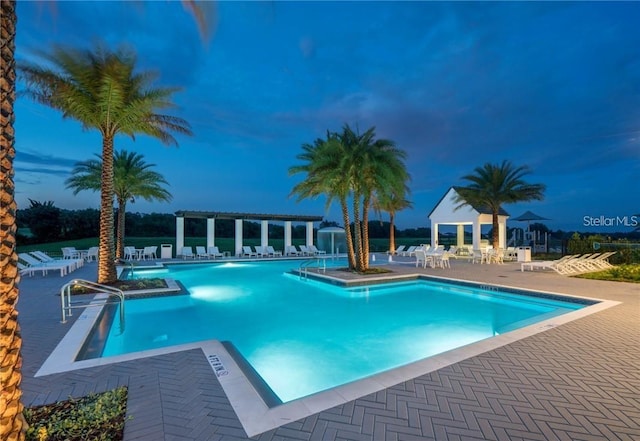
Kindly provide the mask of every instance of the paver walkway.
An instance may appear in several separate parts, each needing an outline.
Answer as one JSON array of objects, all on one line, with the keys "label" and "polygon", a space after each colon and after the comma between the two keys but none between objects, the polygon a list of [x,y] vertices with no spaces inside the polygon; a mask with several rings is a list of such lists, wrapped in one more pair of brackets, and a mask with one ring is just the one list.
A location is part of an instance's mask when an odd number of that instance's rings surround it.
[{"label": "paver walkway", "polygon": [[[252,438],[263,440],[635,440],[640,440],[640,286],[636,284],[581,280],[563,277],[554,273],[520,272],[518,265],[475,265],[452,261],[452,270],[420,269],[421,273],[619,301],[620,305],[479,355],[348,403],[282,426]],[[58,292],[63,283],[71,278],[97,279],[95,262],[63,278],[53,275],[22,278],[19,308],[23,339],[23,388],[25,405],[30,406],[107,390],[123,384],[129,386],[128,413],[131,417],[125,428],[125,440],[239,440],[247,438],[214,373],[199,349],[34,378],[35,373],[73,323],[61,324]],[[412,265],[395,265],[394,272],[414,272]]]}]

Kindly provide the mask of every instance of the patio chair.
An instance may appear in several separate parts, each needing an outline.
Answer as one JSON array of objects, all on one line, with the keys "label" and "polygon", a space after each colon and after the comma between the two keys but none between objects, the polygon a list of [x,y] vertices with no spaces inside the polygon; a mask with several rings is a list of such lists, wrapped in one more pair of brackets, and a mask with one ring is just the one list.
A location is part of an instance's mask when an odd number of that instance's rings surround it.
[{"label": "patio chair", "polygon": [[65,276],[73,265],[73,263],[50,262],[43,262],[30,255],[26,253],[18,253],[19,260],[20,259],[27,263],[27,267],[32,271],[42,271],[43,275],[47,275],[48,270],[60,270],[60,277]]},{"label": "patio chair", "polygon": [[157,246],[148,246],[143,248],[142,259],[145,260],[149,259],[150,261],[151,259],[156,260],[157,258]]},{"label": "patio chair", "polygon": [[300,253],[295,246],[296,245],[285,246],[285,255],[288,256],[296,256],[300,255]]},{"label": "patio chair", "polygon": [[132,260],[136,259],[137,255],[137,253],[135,247],[129,246],[125,246],[124,249],[124,259],[127,260]]},{"label": "patio chair", "polygon": [[241,256],[244,257],[257,257],[257,253],[252,250],[250,246],[243,246]]},{"label": "patio chair", "polygon": [[397,247],[395,251],[387,251],[387,254],[393,255],[397,255],[403,251],[404,251],[405,247],[404,245],[401,245]]},{"label": "patio chair", "polygon": [[266,247],[260,246],[254,246],[255,252],[255,254],[259,257],[267,257],[268,255],[268,251],[267,253]]},{"label": "patio chair", "polygon": [[[79,259],[56,259],[41,251],[35,251],[28,253],[32,256],[37,260],[36,264],[43,263],[50,266],[53,265],[63,265],[67,266],[68,270],[67,272],[73,271],[79,267]],[[30,262],[27,262],[30,264],[35,264]]]},{"label": "patio chair", "polygon": [[208,258],[209,256],[208,252],[207,251],[204,246],[196,246],[196,257],[199,258]]},{"label": "patio chair", "polygon": [[267,246],[267,251],[269,256],[278,257],[282,257],[282,255],[283,255],[281,251],[276,251],[273,246]]},{"label": "patio chair", "polygon": [[322,250],[319,250],[315,245],[311,245],[307,248],[315,255],[326,254],[326,251]]},{"label": "patio chair", "polygon": [[300,251],[303,256],[309,256],[313,254],[308,248],[306,245],[299,245]]},{"label": "patio chair", "polygon": [[190,247],[185,247],[187,246],[183,247],[181,251],[181,255],[183,259],[191,258],[195,258],[195,256],[193,252],[193,248],[189,246]]},{"label": "patio chair", "polygon": [[426,268],[427,262],[427,254],[425,250],[423,249],[419,249],[415,250],[414,254],[416,258],[416,267],[420,266],[421,264],[423,268]]},{"label": "patio chair", "polygon": [[90,248],[89,248],[85,256],[85,259],[87,262],[92,261],[98,261],[99,247],[92,247]]},{"label": "patio chair", "polygon": [[211,246],[207,248],[207,253],[210,258],[222,257],[225,255],[224,254],[220,252],[217,246]]},{"label": "patio chair", "polygon": [[402,256],[412,256],[414,253],[417,247],[418,246],[408,246],[410,247],[400,253]]}]

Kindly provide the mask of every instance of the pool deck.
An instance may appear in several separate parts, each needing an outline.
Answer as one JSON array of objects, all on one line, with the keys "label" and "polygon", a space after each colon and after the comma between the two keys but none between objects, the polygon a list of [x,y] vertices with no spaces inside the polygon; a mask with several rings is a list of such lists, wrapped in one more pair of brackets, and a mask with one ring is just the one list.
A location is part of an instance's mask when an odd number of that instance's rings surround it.
[{"label": "pool deck", "polygon": [[[616,301],[618,305],[457,362],[420,376],[248,438],[215,374],[201,348],[38,377],[36,373],[79,316],[79,312],[66,324],[60,324],[60,286],[74,278],[96,280],[97,268],[93,262],[64,277],[51,273],[47,276],[23,277],[20,283],[19,317],[23,338],[23,403],[28,406],[43,404],[111,389],[121,385],[128,386],[128,420],[125,427],[125,440],[419,440],[640,440],[640,285],[569,278],[550,271],[520,272],[520,264],[482,265],[452,260],[450,269],[416,269],[409,259],[398,258],[389,268],[396,274],[422,274]],[[331,276],[352,280],[358,275],[334,271]]]}]

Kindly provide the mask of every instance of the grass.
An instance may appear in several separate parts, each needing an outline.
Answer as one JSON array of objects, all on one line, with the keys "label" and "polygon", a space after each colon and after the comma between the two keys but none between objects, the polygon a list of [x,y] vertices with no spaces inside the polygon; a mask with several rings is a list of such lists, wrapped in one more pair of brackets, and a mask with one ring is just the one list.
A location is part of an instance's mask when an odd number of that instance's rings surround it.
[{"label": "grass", "polygon": [[61,401],[53,404],[34,407],[25,409],[24,414],[29,426],[26,436],[26,440],[43,441],[91,441],[95,440],[108,441],[117,441],[122,440],[126,415],[127,387],[121,387],[116,389],[99,394],[91,394],[83,398]]},{"label": "grass", "polygon": [[622,264],[603,271],[587,273],[575,276],[581,278],[597,280],[616,281],[623,282],[640,283],[640,264]]}]

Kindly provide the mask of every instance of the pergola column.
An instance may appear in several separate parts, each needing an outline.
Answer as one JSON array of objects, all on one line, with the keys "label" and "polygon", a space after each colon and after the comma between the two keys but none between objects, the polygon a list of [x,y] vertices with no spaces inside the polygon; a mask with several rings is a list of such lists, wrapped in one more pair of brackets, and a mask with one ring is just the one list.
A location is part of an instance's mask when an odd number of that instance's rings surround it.
[{"label": "pergola column", "polygon": [[310,246],[313,245],[313,222],[308,221],[310,222],[306,222],[306,246]]},{"label": "pergola column", "polygon": [[438,228],[439,224],[437,223],[432,223],[431,236],[431,246],[434,247],[438,245]]},{"label": "pergola column", "polygon": [[292,243],[292,236],[291,232],[292,222],[290,221],[285,221],[284,224],[284,245],[285,249],[293,244]]},{"label": "pergola column", "polygon": [[477,217],[473,222],[472,241],[472,245],[474,250],[476,250],[480,249],[481,235],[481,226],[480,221]]},{"label": "pergola column", "polygon": [[235,219],[235,255],[239,257],[242,253],[243,241],[243,219]]},{"label": "pergola column", "polygon": [[498,224],[499,234],[499,248],[506,248],[506,222],[502,221],[501,220]]},{"label": "pergola column", "polygon": [[215,246],[215,218],[207,218],[207,248]]},{"label": "pergola column", "polygon": [[464,240],[465,242],[464,233],[464,224],[458,224],[457,227],[457,240],[456,244],[459,248],[460,247],[464,246]]},{"label": "pergola column", "polygon": [[261,223],[261,245],[263,248],[267,246],[268,246],[268,230],[269,222],[266,220],[262,220]]},{"label": "pergola column", "polygon": [[184,217],[176,217],[176,256],[180,255],[184,246]]}]

